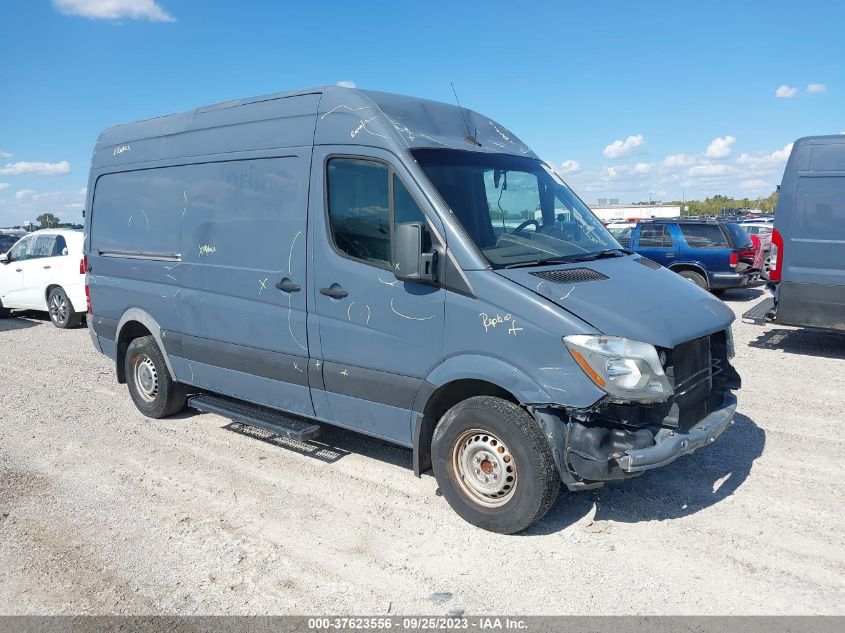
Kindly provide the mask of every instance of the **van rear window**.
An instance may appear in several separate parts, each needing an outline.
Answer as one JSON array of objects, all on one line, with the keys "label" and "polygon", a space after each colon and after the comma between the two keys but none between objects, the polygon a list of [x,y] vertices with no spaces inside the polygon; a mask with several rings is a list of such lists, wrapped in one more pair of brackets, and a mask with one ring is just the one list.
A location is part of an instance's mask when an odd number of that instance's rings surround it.
[{"label": "van rear window", "polygon": [[681,231],[688,246],[692,248],[728,248],[729,246],[727,239],[719,226],[714,224],[690,224],[683,223],[679,224]]},{"label": "van rear window", "polygon": [[845,235],[845,189],[845,177],[803,177],[798,180],[798,188],[796,198],[798,202],[793,232],[795,237],[803,239],[830,240],[841,240]]}]

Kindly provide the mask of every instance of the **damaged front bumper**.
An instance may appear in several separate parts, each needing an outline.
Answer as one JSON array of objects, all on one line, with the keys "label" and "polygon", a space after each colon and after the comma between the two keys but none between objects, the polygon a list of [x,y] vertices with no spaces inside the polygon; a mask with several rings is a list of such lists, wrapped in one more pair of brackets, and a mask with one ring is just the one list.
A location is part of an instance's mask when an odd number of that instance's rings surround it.
[{"label": "damaged front bumper", "polygon": [[625,473],[637,473],[666,465],[684,454],[688,454],[703,446],[713,442],[725,429],[733,423],[737,404],[737,397],[730,392],[726,394],[723,406],[709,414],[685,433],[663,428],[655,437],[655,444],[647,448],[628,450],[620,457],[614,459]]},{"label": "damaged front bumper", "polygon": [[658,427],[632,429],[604,426],[599,423],[577,420],[556,409],[548,408],[535,408],[530,410],[547,437],[563,483],[571,490],[586,489],[601,486],[605,482],[625,479],[637,476],[648,470],[661,467],[712,442],[733,423],[738,400],[732,392],[726,391],[722,403],[689,429]]}]

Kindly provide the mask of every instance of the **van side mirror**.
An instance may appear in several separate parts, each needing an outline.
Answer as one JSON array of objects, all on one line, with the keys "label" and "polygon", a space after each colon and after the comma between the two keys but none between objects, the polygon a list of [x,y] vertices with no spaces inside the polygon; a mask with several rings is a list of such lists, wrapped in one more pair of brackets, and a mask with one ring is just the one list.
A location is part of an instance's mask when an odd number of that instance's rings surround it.
[{"label": "van side mirror", "polygon": [[424,224],[420,222],[399,224],[395,226],[393,246],[393,264],[395,277],[402,281],[429,283],[434,281],[433,267],[434,261],[434,253],[424,253],[423,248],[425,232]]}]

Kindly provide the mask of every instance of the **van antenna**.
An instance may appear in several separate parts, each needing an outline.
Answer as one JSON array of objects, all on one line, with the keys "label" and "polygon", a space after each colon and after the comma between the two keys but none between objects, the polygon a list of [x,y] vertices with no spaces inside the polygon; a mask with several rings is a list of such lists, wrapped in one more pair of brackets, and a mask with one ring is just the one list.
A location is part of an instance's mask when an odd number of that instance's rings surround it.
[{"label": "van antenna", "polygon": [[465,138],[470,142],[478,146],[481,146],[480,142],[477,139],[477,130],[476,128],[475,133],[471,132],[468,120],[465,112],[461,105],[453,83],[450,80],[450,85],[451,87],[464,122],[466,129],[468,133]]}]

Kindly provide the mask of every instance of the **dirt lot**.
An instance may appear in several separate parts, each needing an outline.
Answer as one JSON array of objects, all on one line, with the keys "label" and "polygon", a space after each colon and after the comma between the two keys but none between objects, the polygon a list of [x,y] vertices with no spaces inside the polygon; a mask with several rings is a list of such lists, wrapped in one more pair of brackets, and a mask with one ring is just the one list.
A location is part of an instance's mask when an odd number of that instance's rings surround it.
[{"label": "dirt lot", "polygon": [[[60,331],[33,315],[0,323],[0,613],[367,614],[455,613],[580,614],[845,613],[845,526],[842,512],[845,453],[842,435],[845,400],[845,336],[735,323],[736,365],[744,380],[737,422],[712,446],[641,478],[592,492],[563,493],[547,517],[526,534],[508,537],[485,533],[461,521],[437,494],[434,477],[413,478],[409,452],[328,427],[319,439],[334,450],[328,458],[241,433],[216,415],[185,413],[175,419],[151,422],[136,411],[124,386],[117,385],[110,360],[94,352],[85,329]],[[729,292],[725,298],[739,315],[761,297],[762,289]]]}]

